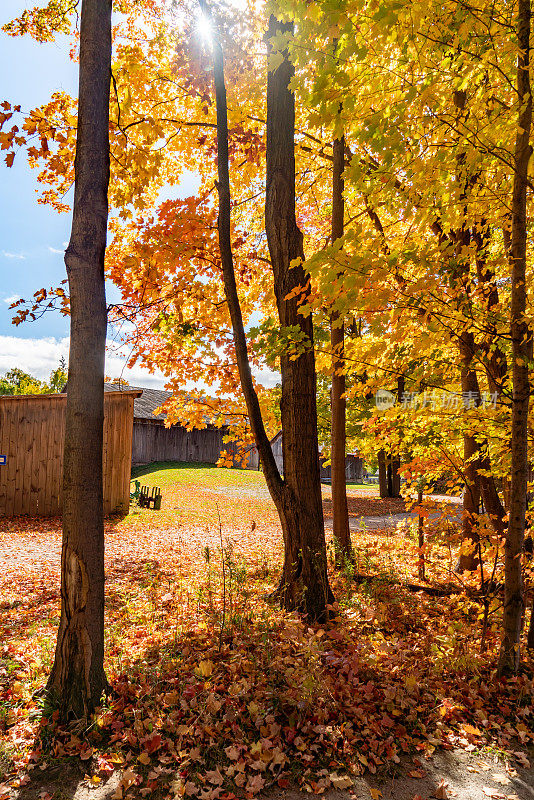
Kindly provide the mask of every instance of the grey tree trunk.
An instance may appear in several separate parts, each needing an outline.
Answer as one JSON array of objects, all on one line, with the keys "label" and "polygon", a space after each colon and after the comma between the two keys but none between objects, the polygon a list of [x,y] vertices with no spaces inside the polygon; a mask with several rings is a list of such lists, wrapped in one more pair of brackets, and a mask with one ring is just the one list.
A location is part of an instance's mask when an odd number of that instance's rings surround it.
[{"label": "grey tree trunk", "polygon": [[108,211],[109,157],[109,96],[111,72],[111,0],[83,0],[81,12],[78,122],[75,163],[75,189],[71,237],[65,256],[71,301],[71,324],[63,478],[63,534],[61,568],[61,615],[54,662],[47,688],[63,719],[88,716],[99,703],[107,684],[104,669],[104,558],[103,481],[102,477],[104,365],[107,318],[104,273]]},{"label": "grey tree trunk", "polygon": [[527,299],[526,274],[527,250],[527,220],[526,216],[528,167],[531,154],[530,138],[532,119],[532,99],[529,74],[531,15],[530,0],[518,0],[517,37],[518,54],[517,85],[519,109],[514,158],[514,171],[512,205],[511,272],[511,328],[513,367],[513,386],[511,452],[512,458],[509,520],[505,548],[505,589],[503,619],[503,633],[498,668],[499,676],[518,672],[520,660],[520,643],[521,621],[524,608],[524,595],[521,565],[525,525],[527,483],[528,479],[527,430],[530,390],[528,361],[532,358],[532,334],[525,319]]}]

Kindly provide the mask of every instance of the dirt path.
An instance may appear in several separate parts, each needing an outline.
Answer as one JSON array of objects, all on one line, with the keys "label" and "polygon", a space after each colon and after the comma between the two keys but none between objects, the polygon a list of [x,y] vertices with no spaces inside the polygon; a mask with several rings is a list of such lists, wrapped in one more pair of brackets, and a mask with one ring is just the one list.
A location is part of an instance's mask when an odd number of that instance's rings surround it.
[{"label": "dirt path", "polygon": [[[351,530],[372,530],[388,528],[394,528],[400,523],[404,522],[408,524],[418,519],[418,513],[408,510],[386,513],[379,515],[373,514],[349,515],[349,526]],[[462,501],[460,497],[451,497],[439,495],[425,496],[425,497],[440,505],[440,510],[429,513],[428,522],[434,522],[443,517],[454,524],[460,524],[462,517]],[[332,528],[332,520],[331,516],[325,516],[325,526],[327,530]]]},{"label": "dirt path", "polygon": [[[461,750],[437,752],[431,760],[422,759],[420,764],[406,759],[396,776],[384,778],[371,776],[353,778],[353,787],[348,789],[346,776],[338,776],[342,789],[330,790],[322,795],[327,800],[534,800],[534,768],[521,768],[487,756],[470,754]],[[117,790],[121,777],[120,771],[114,774],[96,788],[90,787],[84,779],[85,767],[72,763],[67,767],[50,769],[43,773],[35,774],[29,784],[11,795],[14,800],[39,800],[46,796],[59,797],[63,800],[110,800]],[[308,800],[310,792],[273,788],[257,796],[259,800]]]}]

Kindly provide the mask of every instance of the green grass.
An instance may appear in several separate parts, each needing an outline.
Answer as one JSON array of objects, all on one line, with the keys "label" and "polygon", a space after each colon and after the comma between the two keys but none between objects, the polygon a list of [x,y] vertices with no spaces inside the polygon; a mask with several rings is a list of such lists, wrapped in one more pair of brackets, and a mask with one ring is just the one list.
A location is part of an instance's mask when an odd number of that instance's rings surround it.
[{"label": "green grass", "polygon": [[[155,462],[150,464],[132,467],[132,480],[139,479],[143,485],[163,487],[173,485],[196,485],[209,489],[231,487],[264,487],[265,483],[262,471],[220,468],[213,465],[204,463],[168,462]],[[355,489],[375,489],[376,485],[357,482],[347,482],[347,487]],[[329,489],[330,483],[325,481],[323,488]]]},{"label": "green grass", "polygon": [[245,487],[266,486],[262,472],[249,470],[218,468],[213,465],[202,463],[164,462],[156,462],[151,464],[134,467],[132,471],[132,480],[139,479],[143,485],[160,486],[194,485],[208,489],[221,488],[232,486]]},{"label": "green grass", "polygon": [[136,525],[147,524],[174,525],[178,524],[207,525],[217,524],[219,513],[227,522],[237,524],[245,518],[249,521],[262,518],[276,520],[276,513],[261,472],[246,470],[218,468],[212,465],[175,462],[157,462],[152,464],[135,467],[132,471],[132,480],[139,479],[141,486],[158,487],[162,490],[162,506],[160,511],[139,508],[136,504],[131,504],[129,514],[124,518],[123,523]]}]

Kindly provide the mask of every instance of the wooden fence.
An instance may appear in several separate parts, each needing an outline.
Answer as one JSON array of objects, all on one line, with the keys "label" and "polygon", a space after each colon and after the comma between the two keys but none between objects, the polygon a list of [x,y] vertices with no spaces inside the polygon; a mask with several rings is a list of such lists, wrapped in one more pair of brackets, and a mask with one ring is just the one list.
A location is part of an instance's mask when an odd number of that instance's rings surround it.
[{"label": "wooden fence", "polygon": [[204,429],[194,429],[190,431],[179,425],[173,425],[167,429],[160,420],[140,419],[135,419],[133,429],[132,464],[145,464],[160,461],[201,462],[214,464],[218,461],[221,451],[224,447],[223,440],[225,430],[212,427],[208,427]]},{"label": "wooden fence", "polygon": [[[0,464],[0,515],[54,516],[61,513],[63,442],[65,426],[66,394],[47,395],[0,396],[0,456],[6,456],[6,464]],[[132,448],[133,399],[140,395],[139,391],[106,392],[104,399],[104,453],[103,457],[104,483],[104,514],[127,513],[129,505],[129,496]]]}]

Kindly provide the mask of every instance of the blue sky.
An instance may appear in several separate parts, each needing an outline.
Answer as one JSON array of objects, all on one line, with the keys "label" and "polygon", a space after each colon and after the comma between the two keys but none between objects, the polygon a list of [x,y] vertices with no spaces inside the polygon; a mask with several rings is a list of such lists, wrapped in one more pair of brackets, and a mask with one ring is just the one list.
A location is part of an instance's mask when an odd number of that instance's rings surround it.
[{"label": "blue sky", "polygon": [[[10,170],[2,157],[0,169],[0,263],[2,278],[0,286],[0,335],[22,337],[64,337],[68,332],[68,322],[57,315],[46,316],[38,322],[15,328],[11,325],[11,315],[6,300],[15,296],[27,297],[43,285],[51,286],[64,278],[64,267],[62,259],[63,243],[68,239],[70,222],[69,215],[59,215],[36,202],[36,172],[29,169],[21,152]],[[65,41],[52,44],[40,45],[27,37],[11,38],[0,32],[0,99],[21,104],[25,111],[44,102],[54,90],[62,89],[75,94],[77,81],[77,67],[69,59]],[[9,21],[28,5],[22,0],[2,0],[0,7],[0,25]]]},{"label": "blue sky", "polygon": [[[21,151],[12,168],[7,168],[2,152],[0,166],[0,374],[12,367],[17,366],[41,378],[47,378],[61,356],[68,354],[68,319],[54,313],[47,313],[39,320],[16,327],[11,324],[13,312],[8,308],[12,298],[29,298],[38,288],[58,285],[65,276],[63,254],[70,231],[70,214],[59,214],[36,202],[37,172],[29,168]],[[0,31],[0,99],[19,105],[26,111],[45,102],[55,90],[64,90],[77,95],[77,65],[69,59],[67,37],[61,37],[53,44],[40,44],[28,37],[11,38]],[[124,357],[109,353],[105,372],[114,378],[122,374],[133,384],[157,386],[163,384],[162,376],[152,376],[138,368],[123,373]],[[0,27],[18,15],[26,7],[30,8],[39,3],[23,0],[0,0]],[[112,287],[108,287],[108,297],[117,299],[119,293]]]}]

